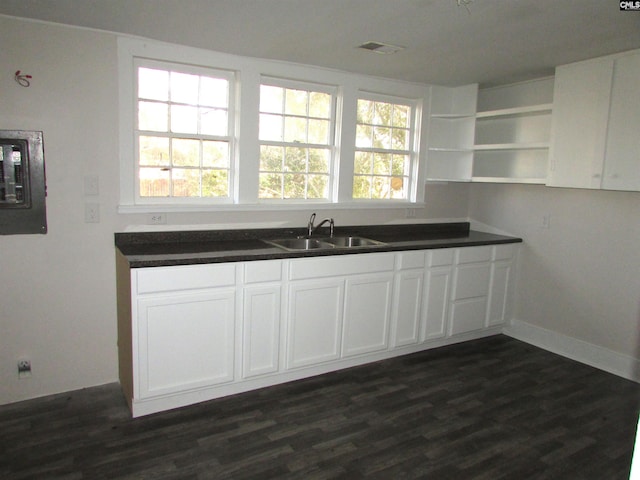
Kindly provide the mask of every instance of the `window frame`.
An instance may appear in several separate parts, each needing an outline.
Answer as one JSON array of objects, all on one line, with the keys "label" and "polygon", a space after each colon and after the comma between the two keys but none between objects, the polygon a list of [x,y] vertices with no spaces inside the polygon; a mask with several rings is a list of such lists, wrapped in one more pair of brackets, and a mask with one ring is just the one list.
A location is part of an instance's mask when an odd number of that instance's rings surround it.
[{"label": "window frame", "polygon": [[[266,140],[261,139],[258,132],[258,147],[266,146],[286,147],[318,148],[325,149],[329,152],[328,187],[328,198],[260,198],[258,185],[257,199],[260,204],[268,205],[286,205],[294,203],[315,204],[335,203],[337,196],[337,171],[336,167],[337,109],[338,86],[298,80],[293,80],[270,76],[262,75],[260,80],[259,89],[263,86],[271,86],[285,89],[324,93],[330,95],[329,130],[327,136],[327,144],[321,144],[297,142]],[[258,123],[260,118],[263,113],[258,106]],[[273,115],[281,115],[285,120],[288,115],[284,112]],[[258,164],[258,176],[263,172]],[[302,118],[310,119],[315,118],[308,115]]]},{"label": "window frame", "polygon": [[[120,192],[117,213],[125,214],[185,213],[189,212],[290,211],[307,210],[311,208],[349,209],[406,208],[424,201],[425,171],[423,167],[427,154],[427,135],[421,130],[423,125],[428,128],[432,89],[430,85],[407,82],[346,72],[314,66],[241,56],[127,36],[117,36],[118,87],[119,111],[118,115]],[[235,118],[231,175],[232,198],[221,201],[206,197],[197,201],[178,201],[174,198],[161,203],[149,201],[150,197],[136,198],[137,164],[135,157],[134,127],[137,114],[134,86],[134,62],[136,58],[203,67],[207,70],[232,72],[234,76],[233,92],[229,98],[233,101]],[[330,86],[337,89],[335,100],[334,151],[332,170],[332,199],[328,201],[321,199],[260,200],[258,196],[260,143],[259,138],[259,109],[260,83],[267,77],[300,84]],[[414,118],[415,122],[414,153],[410,194],[408,200],[394,199],[376,200],[352,198],[353,186],[355,134],[357,99],[363,92],[389,98],[415,102]]]},{"label": "window frame", "polygon": [[[134,140],[135,185],[134,203],[138,205],[197,205],[232,204],[236,193],[234,189],[235,181],[235,153],[236,149],[235,134],[236,115],[235,98],[235,75],[232,71],[202,66],[162,60],[135,57],[133,63],[135,115],[133,128]],[[227,115],[227,135],[210,135],[199,133],[194,134],[190,133],[172,132],[170,126],[166,132],[160,132],[149,130],[139,130],[138,125],[138,103],[141,99],[138,92],[138,76],[139,68],[147,68],[171,72],[175,72],[223,79],[228,82],[228,96],[226,109]],[[207,197],[199,196],[195,197],[181,196],[140,196],[141,169],[139,153],[139,139],[146,134],[169,139],[171,144],[171,139],[195,139],[201,142],[206,140],[227,142],[229,150],[229,165],[227,171],[228,195],[224,197]],[[202,173],[205,169],[201,166],[189,168]],[[173,102],[169,99],[166,104],[171,106]]]},{"label": "window frame", "polygon": [[[355,169],[356,153],[361,152],[391,154],[403,153],[409,156],[408,171],[404,176],[407,182],[405,198],[369,198],[353,197],[353,190],[350,199],[354,202],[372,203],[370,202],[398,204],[415,203],[418,179],[419,143],[419,100],[392,95],[376,93],[362,90],[358,94],[356,101],[356,112],[358,100],[363,100],[410,107],[410,112],[407,129],[409,137],[407,141],[407,150],[388,149],[372,147],[357,147],[357,134],[353,139],[353,147],[354,151],[352,160]],[[351,183],[355,180],[356,176],[364,176],[353,172],[351,176]],[[355,126],[356,130],[358,125],[356,114]],[[390,174],[381,176],[394,177]]]}]

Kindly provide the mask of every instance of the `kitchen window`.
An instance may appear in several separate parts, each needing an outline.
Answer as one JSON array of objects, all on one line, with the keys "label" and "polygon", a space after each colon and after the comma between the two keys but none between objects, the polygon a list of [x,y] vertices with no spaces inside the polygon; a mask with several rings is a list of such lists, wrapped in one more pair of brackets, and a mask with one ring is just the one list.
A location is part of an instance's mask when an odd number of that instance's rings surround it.
[{"label": "kitchen window", "polygon": [[353,191],[353,199],[394,200],[408,200],[410,196],[410,183],[412,171],[413,116],[414,109],[410,103],[373,96],[358,98],[354,164]]},{"label": "kitchen window", "polygon": [[174,202],[185,202],[207,200],[227,200],[231,197],[233,145],[232,73],[163,62],[137,60],[136,65],[136,97],[137,113],[135,133],[137,168],[137,197],[145,201]]},{"label": "kitchen window", "polygon": [[334,118],[335,92],[330,88],[289,82],[273,79],[263,79],[260,89],[259,126],[260,157],[259,162],[259,189],[258,196],[260,200],[330,200],[332,196],[332,172],[334,153]]}]

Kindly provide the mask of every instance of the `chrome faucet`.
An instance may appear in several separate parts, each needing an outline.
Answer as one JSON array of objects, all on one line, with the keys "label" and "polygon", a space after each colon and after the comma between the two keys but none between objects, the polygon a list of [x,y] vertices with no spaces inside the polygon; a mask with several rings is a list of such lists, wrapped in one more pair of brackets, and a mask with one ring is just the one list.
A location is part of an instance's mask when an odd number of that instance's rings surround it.
[{"label": "chrome faucet", "polygon": [[319,224],[314,226],[314,222],[316,217],[316,213],[312,213],[309,220],[308,225],[308,236],[311,237],[316,230],[325,224],[329,222],[330,232],[330,237],[334,236],[334,218],[326,218],[322,220]]}]

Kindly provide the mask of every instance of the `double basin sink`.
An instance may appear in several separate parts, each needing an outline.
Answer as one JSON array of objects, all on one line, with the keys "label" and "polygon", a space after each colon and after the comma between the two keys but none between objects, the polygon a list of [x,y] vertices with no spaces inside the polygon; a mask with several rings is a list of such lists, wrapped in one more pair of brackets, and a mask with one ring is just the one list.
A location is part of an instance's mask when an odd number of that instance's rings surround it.
[{"label": "double basin sink", "polygon": [[335,236],[333,237],[311,238],[307,237],[299,238],[292,238],[269,240],[263,240],[264,242],[288,251],[314,250],[325,249],[332,249],[336,248],[347,249],[362,247],[380,246],[387,245],[383,242],[357,236]]}]

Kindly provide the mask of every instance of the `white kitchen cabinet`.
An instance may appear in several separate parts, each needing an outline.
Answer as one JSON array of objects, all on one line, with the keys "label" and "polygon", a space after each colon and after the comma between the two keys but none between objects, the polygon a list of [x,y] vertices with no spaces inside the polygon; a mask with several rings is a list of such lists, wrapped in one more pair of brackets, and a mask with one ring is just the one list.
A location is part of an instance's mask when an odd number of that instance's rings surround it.
[{"label": "white kitchen cabinet", "polygon": [[344,322],[342,342],[342,353],[343,357],[384,350],[388,347],[388,338],[393,277],[393,272],[379,274],[371,274],[364,276],[351,277],[346,279]]},{"label": "white kitchen cabinet", "polygon": [[554,100],[554,111],[552,121],[549,177],[547,182],[549,186],[595,189],[640,190],[640,141],[636,131],[640,120],[640,93],[637,86],[640,75],[640,50],[561,66],[556,69]]},{"label": "white kitchen cabinet", "polygon": [[149,268],[134,270],[132,277],[132,290],[136,292],[132,323],[134,392],[136,397],[142,399],[231,382],[234,378],[234,342],[236,315],[235,267],[231,264],[215,265]]},{"label": "white kitchen cabinet", "polygon": [[338,359],[340,355],[342,319],[344,300],[344,280],[340,278],[336,279],[329,278],[318,280],[306,280],[290,284],[289,290],[288,355],[288,368],[293,368],[313,365]]},{"label": "white kitchen cabinet", "polygon": [[511,280],[516,247],[512,244],[498,245],[493,247],[493,253],[490,278],[487,314],[485,326],[490,327],[504,324],[509,317],[510,313],[511,293]]},{"label": "white kitchen cabinet", "polygon": [[282,260],[249,262],[244,265],[243,314],[242,377],[247,378],[274,373],[279,370],[279,351],[281,312],[281,300]]},{"label": "white kitchen cabinet", "polygon": [[291,259],[131,269],[123,256],[118,254],[118,336],[121,383],[134,417],[147,414],[399,355],[497,332],[509,315],[510,286],[516,245],[504,245],[327,256]]},{"label": "white kitchen cabinet", "polygon": [[611,94],[609,121],[607,133],[606,155],[602,185],[602,189],[640,191],[640,135],[638,131],[640,123],[640,52],[634,54],[621,57],[615,61],[614,66],[613,84]]},{"label": "white kitchen cabinet", "polygon": [[452,299],[450,307],[449,330],[449,335],[455,335],[481,329],[485,326],[490,279],[492,247],[488,246],[479,246],[457,250],[454,268]]},{"label": "white kitchen cabinet", "polygon": [[138,397],[143,399],[233,381],[234,375],[235,289],[223,288],[205,292],[173,294],[161,294],[145,296],[137,300],[137,317],[135,323],[137,352],[135,366],[135,376],[138,380]]},{"label": "white kitchen cabinet", "polygon": [[455,249],[437,249],[428,252],[428,266],[426,272],[426,276],[424,300],[422,328],[422,332],[421,341],[427,341],[433,339],[444,337],[447,332],[447,320],[449,309],[451,277]]},{"label": "white kitchen cabinet", "polygon": [[426,179],[437,181],[441,180],[464,181],[470,181],[472,173],[473,147],[475,123],[476,100],[478,88],[477,84],[458,87],[431,87],[431,99],[428,132],[428,146],[426,170]]},{"label": "white kitchen cabinet", "polygon": [[553,78],[542,79],[483,89],[478,93],[478,110],[476,117],[475,139],[472,182],[522,183],[545,184],[547,175],[553,91]]},{"label": "white kitchen cabinet", "polygon": [[425,252],[421,251],[399,252],[396,257],[396,271],[393,292],[391,335],[391,346],[396,347],[417,344],[419,341],[425,270]]}]

